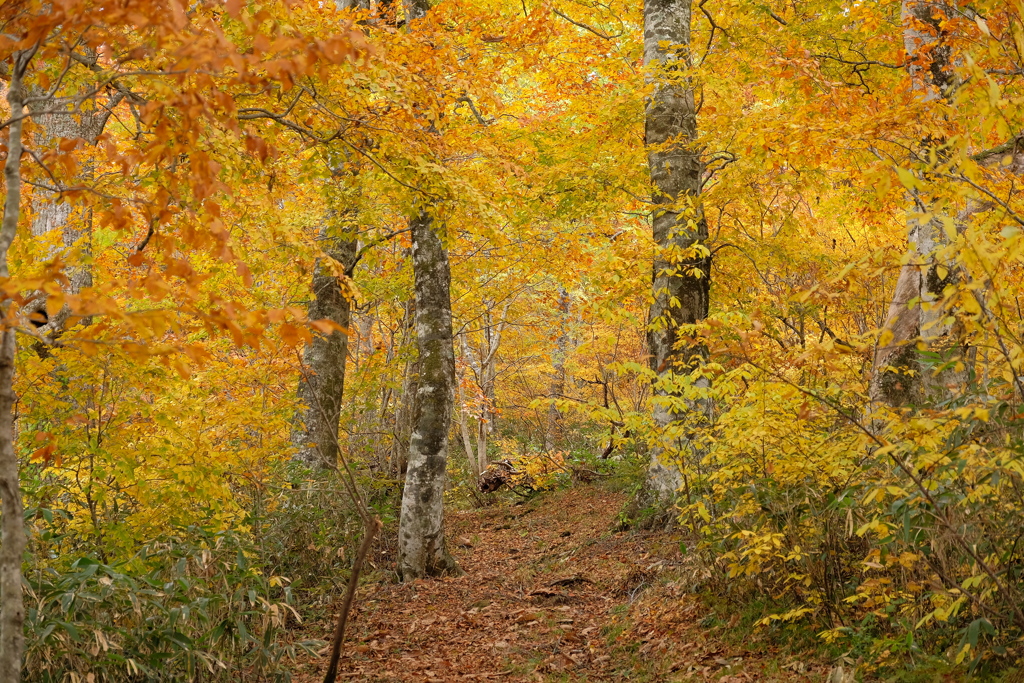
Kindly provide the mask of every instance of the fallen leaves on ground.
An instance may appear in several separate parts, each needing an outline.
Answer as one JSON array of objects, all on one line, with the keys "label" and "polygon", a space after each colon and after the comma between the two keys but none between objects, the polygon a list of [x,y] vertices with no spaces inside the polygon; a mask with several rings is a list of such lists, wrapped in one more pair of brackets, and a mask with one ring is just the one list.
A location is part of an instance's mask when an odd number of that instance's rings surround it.
[{"label": "fallen leaves on ground", "polygon": [[[595,486],[584,486],[543,496],[522,505],[496,507],[451,514],[448,537],[458,539],[453,551],[465,575],[434,580],[420,580],[405,584],[385,582],[361,586],[340,664],[340,680],[431,682],[449,681],[592,680],[800,681],[819,681],[825,675],[809,667],[807,675],[786,671],[771,677],[764,674],[763,657],[718,643],[698,625],[707,612],[700,602],[661,580],[662,573],[679,560],[678,545],[662,533],[615,532],[615,520],[625,501],[623,495]],[[299,683],[321,681],[326,659],[303,662],[294,679]],[[321,638],[328,640],[332,625],[320,623]]]}]

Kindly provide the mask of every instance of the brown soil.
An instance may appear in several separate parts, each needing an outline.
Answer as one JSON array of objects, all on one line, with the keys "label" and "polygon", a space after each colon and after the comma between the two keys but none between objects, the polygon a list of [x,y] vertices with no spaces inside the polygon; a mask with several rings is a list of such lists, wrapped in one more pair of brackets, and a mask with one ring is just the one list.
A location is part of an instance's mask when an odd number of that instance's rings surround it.
[{"label": "brown soil", "polygon": [[[360,588],[342,658],[339,680],[376,681],[676,681],[823,681],[828,670],[819,665],[788,664],[756,648],[723,644],[720,633],[699,626],[708,609],[680,589],[685,572],[677,538],[667,533],[614,532],[616,518],[624,503],[624,496],[592,485],[549,494],[522,505],[498,506],[450,515],[449,539],[464,576],[404,584],[372,583]],[[322,681],[324,658],[304,663],[296,673],[297,683]],[[330,625],[311,625],[326,640]]]}]

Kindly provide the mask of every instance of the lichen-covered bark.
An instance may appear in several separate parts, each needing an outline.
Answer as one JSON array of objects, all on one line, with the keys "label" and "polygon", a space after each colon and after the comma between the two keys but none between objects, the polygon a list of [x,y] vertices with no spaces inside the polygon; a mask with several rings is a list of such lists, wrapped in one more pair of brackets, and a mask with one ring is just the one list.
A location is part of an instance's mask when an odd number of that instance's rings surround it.
[{"label": "lichen-covered bark", "polygon": [[410,25],[413,21],[424,17],[430,9],[430,0],[404,0],[403,5],[405,16],[407,26]]},{"label": "lichen-covered bark", "polygon": [[[934,212],[932,207],[924,205],[918,195],[912,192],[909,201],[907,225],[911,252],[907,263],[901,269],[883,329],[885,342],[876,349],[870,391],[872,400],[895,406],[910,406],[942,401],[967,380],[967,369],[956,371],[953,364],[936,373],[933,362],[926,362],[918,346],[946,361],[966,356],[953,326],[946,321],[949,312],[941,304],[945,287],[954,281],[957,271],[956,264],[943,262],[939,253],[949,244],[940,216],[922,222],[914,216]],[[901,14],[904,25],[904,47],[910,59],[908,66],[913,89],[924,102],[950,97],[956,82],[951,47],[941,41],[943,19],[951,10],[944,5],[930,0],[902,0]],[[921,155],[926,158],[930,151],[924,149]],[[932,146],[942,141],[932,140]]]},{"label": "lichen-covered bark", "polygon": [[[300,379],[298,394],[301,406],[291,438],[299,448],[295,457],[312,467],[336,467],[338,455],[338,428],[343,399],[348,341],[348,335],[337,330],[328,334],[316,333],[305,349],[303,359],[303,373]],[[319,259],[315,266],[312,281],[312,298],[307,311],[310,320],[327,319],[346,329],[350,325],[351,307],[337,278],[327,264]],[[322,231],[321,237],[325,245],[324,252],[347,268],[355,259],[356,245],[353,240],[328,236]]]},{"label": "lichen-covered bark", "polygon": [[[646,104],[645,135],[655,208],[652,213],[653,235],[656,246],[653,268],[653,296],[648,337],[651,366],[660,381],[671,373],[686,372],[698,366],[706,351],[698,344],[680,340],[679,327],[703,321],[709,312],[710,258],[703,244],[707,237],[707,227],[700,201],[702,166],[699,150],[694,145],[697,135],[697,120],[693,86],[681,71],[690,65],[691,0],[646,0],[644,10],[644,61],[655,81],[654,88]],[[674,496],[681,482],[678,466],[665,460],[665,448],[655,447],[652,452],[645,493],[651,498],[663,500]],[[667,427],[682,418],[668,390],[655,381],[653,417],[659,428]],[[685,411],[703,413],[702,405],[688,405]]]},{"label": "lichen-covered bark", "polygon": [[458,571],[458,567],[446,547],[444,528],[443,501],[455,385],[455,370],[450,291],[450,269],[447,251],[434,229],[432,216],[422,209],[410,219],[415,296],[415,325],[419,370],[417,396],[400,517],[398,547],[398,572],[404,582],[427,576],[437,576]]}]

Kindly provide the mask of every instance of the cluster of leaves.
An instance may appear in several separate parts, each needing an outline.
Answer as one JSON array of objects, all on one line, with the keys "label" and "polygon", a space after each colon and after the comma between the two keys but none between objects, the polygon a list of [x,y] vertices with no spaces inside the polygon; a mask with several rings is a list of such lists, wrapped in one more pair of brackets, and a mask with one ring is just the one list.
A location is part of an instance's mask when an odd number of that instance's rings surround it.
[{"label": "cluster of leaves", "polygon": [[[1022,443],[1017,399],[993,400],[993,395],[963,397],[959,406],[929,411],[928,415],[872,415],[873,425],[857,413],[859,397],[834,388],[809,397],[806,390],[747,367],[719,377],[719,390],[733,395],[733,402],[718,418],[704,458],[685,467],[693,482],[681,519],[699,534],[700,546],[724,579],[716,589],[743,603],[768,594],[773,602],[759,624],[772,627],[808,620],[824,629],[818,634],[828,642],[859,642],[861,654],[882,667],[889,655],[907,652],[948,653],[952,660],[977,665],[1014,653],[1021,626],[1018,603],[1024,586],[1020,554]],[[868,426],[886,435],[884,445],[875,439]]]},{"label": "cluster of leaves", "polygon": [[531,452],[518,456],[511,461],[515,471],[510,484],[515,487],[522,487],[535,491],[542,491],[556,488],[565,478],[569,470],[566,460],[566,453],[561,451],[542,452]]}]

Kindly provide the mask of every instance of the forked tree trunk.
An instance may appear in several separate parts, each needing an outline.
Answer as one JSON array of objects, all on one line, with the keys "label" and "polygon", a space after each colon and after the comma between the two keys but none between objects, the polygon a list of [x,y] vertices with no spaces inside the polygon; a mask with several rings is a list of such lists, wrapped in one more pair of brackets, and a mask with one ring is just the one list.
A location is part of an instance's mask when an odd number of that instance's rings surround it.
[{"label": "forked tree trunk", "polygon": [[[333,331],[329,334],[316,333],[305,349],[298,393],[301,404],[292,437],[299,450],[295,457],[310,466],[331,468],[336,466],[338,457],[338,430],[343,398],[348,344],[348,333]],[[347,330],[351,316],[351,305],[333,271],[323,259],[318,259],[314,269],[312,285],[313,298],[309,305],[308,316],[310,320],[327,319]],[[354,262],[356,245],[353,240],[327,236],[325,227],[319,236],[325,242],[323,252],[347,268]]]},{"label": "forked tree trunk", "polygon": [[[5,324],[0,333],[0,523],[2,527],[0,538],[0,682],[13,683],[20,681],[24,641],[23,627],[25,615],[22,588],[21,564],[26,542],[20,486],[18,461],[14,441],[14,409],[15,397],[13,386],[16,346],[15,330]],[[23,120],[18,117],[24,110],[24,91],[22,79],[31,54],[14,53],[7,97],[13,119],[8,128],[7,158],[4,171],[6,188],[3,218],[0,224],[0,277],[9,278],[8,252],[16,235],[19,220],[21,193],[20,163],[23,149],[22,142]],[[6,319],[10,303],[6,302],[0,311]]]},{"label": "forked tree trunk", "polygon": [[691,0],[644,0],[644,64],[653,71],[654,88],[646,104],[645,138],[655,207],[652,216],[655,251],[653,267],[653,299],[648,337],[651,366],[656,374],[653,417],[659,430],[666,435],[660,445],[653,446],[644,495],[650,502],[671,500],[681,485],[681,470],[675,456],[689,447],[687,434],[673,434],[672,425],[689,416],[706,414],[706,406],[696,402],[682,406],[664,381],[671,375],[688,373],[701,365],[706,352],[702,345],[680,338],[680,327],[700,322],[708,316],[711,261],[703,242],[707,239],[707,227],[700,200],[703,169],[699,151],[696,147],[697,119],[693,86],[682,72],[690,66]]},{"label": "forked tree trunk", "polygon": [[450,291],[450,269],[447,251],[434,229],[432,215],[421,209],[410,221],[416,310],[415,321],[419,371],[418,388],[400,518],[398,545],[398,574],[404,582],[427,576],[438,576],[459,571],[456,562],[447,550],[444,529],[443,501],[455,383],[455,370]]},{"label": "forked tree trunk", "polygon": [[[924,203],[916,191],[911,191],[909,199],[907,226],[911,250],[909,262],[901,268],[883,330],[883,341],[875,351],[870,391],[870,399],[897,407],[941,402],[967,380],[967,369],[955,370],[954,361],[965,356],[952,325],[945,321],[950,313],[941,305],[944,288],[955,280],[957,269],[954,263],[943,263],[938,254],[950,243],[942,220],[938,215],[922,222],[915,215],[933,213],[933,207]],[[901,10],[904,27],[904,46],[910,61],[909,71],[913,90],[926,102],[950,97],[955,86],[951,48],[940,41],[942,13],[948,11],[945,5],[927,0],[903,0]],[[936,371],[934,362],[927,363],[917,347],[919,343],[945,367]],[[943,140],[932,140],[925,144],[940,145]],[[927,158],[930,152],[926,148],[920,153]]]}]

